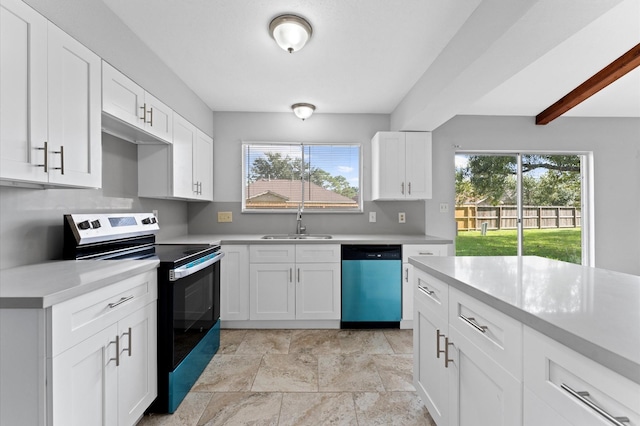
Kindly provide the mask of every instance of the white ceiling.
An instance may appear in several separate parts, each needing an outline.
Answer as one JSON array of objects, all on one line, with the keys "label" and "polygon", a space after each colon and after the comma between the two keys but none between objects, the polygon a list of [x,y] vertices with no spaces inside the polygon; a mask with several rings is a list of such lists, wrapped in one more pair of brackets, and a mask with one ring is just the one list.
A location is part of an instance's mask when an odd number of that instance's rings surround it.
[{"label": "white ceiling", "polygon": [[[103,0],[213,111],[289,112],[292,103],[307,102],[317,105],[317,113],[393,113],[413,87],[441,87],[424,100],[425,111],[443,105],[449,116],[460,114],[535,116],[606,65],[640,42],[640,3],[636,0],[599,0],[586,3],[582,0],[461,0],[135,0]],[[636,69],[565,115],[576,116],[607,116],[640,117],[640,69]],[[268,25],[272,18],[283,13],[294,13],[305,17],[313,26],[313,38],[301,51],[290,54],[279,48],[268,34]],[[447,64],[456,62],[456,67],[447,68]],[[411,100],[421,109],[420,100]]]}]

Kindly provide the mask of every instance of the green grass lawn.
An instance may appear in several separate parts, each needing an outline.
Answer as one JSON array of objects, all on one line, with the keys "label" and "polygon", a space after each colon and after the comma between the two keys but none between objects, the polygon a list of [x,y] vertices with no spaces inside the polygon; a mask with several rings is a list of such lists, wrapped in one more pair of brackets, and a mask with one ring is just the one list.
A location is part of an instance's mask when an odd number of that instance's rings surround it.
[{"label": "green grass lawn", "polygon": [[[569,229],[525,229],[523,238],[525,255],[533,255],[581,264],[581,228],[571,228]],[[517,230],[499,230],[493,231],[489,230],[485,236],[481,235],[480,231],[460,231],[456,239],[456,256],[490,256],[517,255]]]}]

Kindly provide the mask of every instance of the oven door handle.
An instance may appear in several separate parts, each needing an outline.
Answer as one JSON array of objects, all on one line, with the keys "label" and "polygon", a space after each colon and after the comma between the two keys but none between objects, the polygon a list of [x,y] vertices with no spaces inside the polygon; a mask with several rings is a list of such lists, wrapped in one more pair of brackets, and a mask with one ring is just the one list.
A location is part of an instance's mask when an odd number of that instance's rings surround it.
[{"label": "oven door handle", "polygon": [[169,271],[169,275],[170,281],[176,281],[180,279],[188,276],[208,267],[209,266],[219,261],[226,255],[222,252],[217,252],[217,253],[209,255],[190,263],[174,269]]}]

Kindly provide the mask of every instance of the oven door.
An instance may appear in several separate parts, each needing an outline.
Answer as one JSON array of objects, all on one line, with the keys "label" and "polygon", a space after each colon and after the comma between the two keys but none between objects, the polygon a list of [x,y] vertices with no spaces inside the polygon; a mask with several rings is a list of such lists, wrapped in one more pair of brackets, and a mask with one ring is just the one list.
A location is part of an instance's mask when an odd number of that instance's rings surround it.
[{"label": "oven door", "polygon": [[[172,312],[164,318],[171,318],[171,328],[172,340],[171,344],[172,350],[171,370],[175,369],[180,363],[214,326],[220,315],[220,264],[219,260],[224,256],[219,252],[215,257],[192,268],[198,270],[187,273],[181,272],[179,267],[168,274],[176,280],[164,284],[171,289],[171,299],[173,303],[164,307]],[[159,317],[166,314],[159,311]],[[158,330],[161,333],[168,331]]]}]

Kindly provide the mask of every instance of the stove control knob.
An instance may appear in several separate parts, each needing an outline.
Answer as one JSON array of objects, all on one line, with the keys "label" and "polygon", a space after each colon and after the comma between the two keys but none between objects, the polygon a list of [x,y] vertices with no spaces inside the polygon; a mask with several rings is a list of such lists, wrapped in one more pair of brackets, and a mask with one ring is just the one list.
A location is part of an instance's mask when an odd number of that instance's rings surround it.
[{"label": "stove control knob", "polygon": [[150,218],[145,218],[143,219],[142,220],[142,224],[143,224],[147,225],[152,223]]},{"label": "stove control knob", "polygon": [[88,220],[86,220],[77,224],[78,228],[78,229],[83,230],[90,229],[91,226]]},{"label": "stove control knob", "polygon": [[101,224],[99,220],[96,220],[91,222],[91,227],[95,229],[102,227],[101,226]]}]

